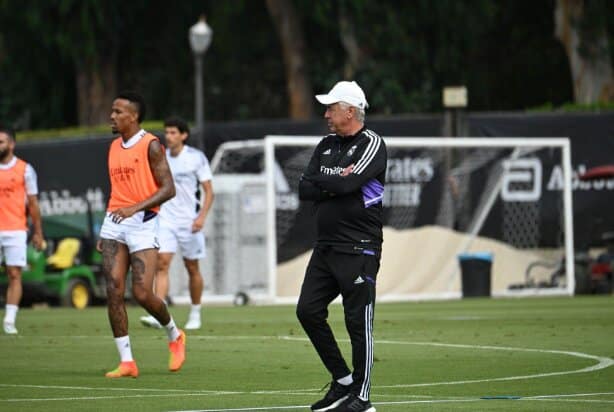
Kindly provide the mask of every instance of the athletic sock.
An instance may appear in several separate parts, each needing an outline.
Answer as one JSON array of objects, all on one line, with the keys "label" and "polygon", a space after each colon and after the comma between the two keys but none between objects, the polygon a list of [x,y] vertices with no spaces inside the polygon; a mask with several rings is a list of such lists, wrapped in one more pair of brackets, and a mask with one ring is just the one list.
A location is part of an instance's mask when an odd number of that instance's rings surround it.
[{"label": "athletic sock", "polygon": [[337,380],[338,383],[345,386],[351,385],[353,383],[353,379],[352,374],[350,374],[346,376]]},{"label": "athletic sock", "polygon": [[190,312],[189,317],[190,318],[200,319],[201,313],[201,304],[193,304],[192,303]]},{"label": "athletic sock", "polygon": [[180,335],[179,329],[177,327],[171,315],[170,320],[170,321],[167,325],[163,325],[166,329],[169,341],[170,342],[172,342],[176,340]]},{"label": "athletic sock", "polygon": [[6,323],[15,324],[16,317],[18,310],[18,306],[13,304],[6,304],[5,307],[5,313],[4,322]]},{"label": "athletic sock", "polygon": [[119,353],[120,354],[121,362],[133,361],[133,358],[131,349],[130,340],[128,335],[120,337],[114,339]]}]

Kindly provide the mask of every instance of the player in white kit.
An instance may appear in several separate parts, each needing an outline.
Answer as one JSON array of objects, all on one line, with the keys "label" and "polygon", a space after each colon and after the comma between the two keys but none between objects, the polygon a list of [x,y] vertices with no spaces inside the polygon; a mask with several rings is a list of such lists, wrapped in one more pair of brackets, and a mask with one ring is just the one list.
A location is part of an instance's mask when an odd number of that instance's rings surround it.
[{"label": "player in white kit", "polygon": [[[203,152],[184,143],[189,135],[189,129],[185,121],[179,118],[170,118],[165,121],[166,154],[176,188],[176,196],[162,205],[159,215],[159,226],[158,239],[160,244],[157,273],[155,279],[155,294],[162,299],[166,299],[169,288],[169,266],[174,255],[178,250],[181,254],[189,276],[189,285],[191,301],[191,310],[185,329],[199,329],[201,325],[201,297],[204,285],[199,266],[199,260],[205,257],[206,253],[203,229],[207,215],[214,198],[214,194],[211,181],[212,175],[208,161]],[[160,327],[156,319],[150,316],[142,316],[141,321],[145,326]],[[201,206],[201,195],[204,191],[204,199]]]}]

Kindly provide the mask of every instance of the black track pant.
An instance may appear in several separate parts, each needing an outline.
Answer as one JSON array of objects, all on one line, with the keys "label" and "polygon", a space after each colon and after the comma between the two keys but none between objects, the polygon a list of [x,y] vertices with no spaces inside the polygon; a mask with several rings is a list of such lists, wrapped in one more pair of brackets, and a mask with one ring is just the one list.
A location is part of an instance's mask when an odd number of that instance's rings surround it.
[{"label": "black track pant", "polygon": [[[375,283],[379,265],[379,254],[368,251],[361,251],[353,253],[345,253],[330,247],[316,247],[308,264],[297,307],[297,316],[324,364],[335,380],[339,379],[352,373],[354,382],[352,392],[365,399],[369,399],[371,371],[373,360],[373,318],[375,299]],[[352,363],[354,371],[350,371],[340,351],[327,320],[328,314],[328,306],[340,293],[343,299],[346,327],[350,337],[352,348]]]}]

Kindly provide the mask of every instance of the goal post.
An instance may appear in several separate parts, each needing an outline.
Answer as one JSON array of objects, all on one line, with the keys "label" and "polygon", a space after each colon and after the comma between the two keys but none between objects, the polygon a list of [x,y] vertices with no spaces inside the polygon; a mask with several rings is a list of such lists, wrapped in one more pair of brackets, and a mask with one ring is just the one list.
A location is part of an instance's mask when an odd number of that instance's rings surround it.
[{"label": "goal post", "polygon": [[[377,279],[379,300],[400,300],[461,297],[461,275],[459,256],[464,253],[492,252],[492,294],[505,296],[562,294],[573,295],[575,287],[570,143],[568,138],[488,138],[386,137],[388,160],[384,202],[384,241],[380,274]],[[264,302],[288,303],[296,301],[314,238],[313,204],[298,201],[298,180],[322,136],[267,136],[264,140],[223,143],[212,160],[213,178],[234,179],[248,176],[252,185],[257,178],[261,185],[257,190],[238,189],[242,205],[263,204],[263,219],[247,219],[262,224],[261,266],[245,261],[247,275],[253,282],[238,281],[237,290]],[[218,248],[216,239],[208,239],[208,248]],[[264,272],[256,276],[250,269],[261,267]]]}]

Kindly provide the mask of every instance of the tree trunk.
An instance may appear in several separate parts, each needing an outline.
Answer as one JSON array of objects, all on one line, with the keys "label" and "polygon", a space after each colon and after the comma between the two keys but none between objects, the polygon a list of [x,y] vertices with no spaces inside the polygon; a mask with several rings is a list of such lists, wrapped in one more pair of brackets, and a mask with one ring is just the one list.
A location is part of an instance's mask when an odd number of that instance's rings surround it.
[{"label": "tree trunk", "polygon": [[266,0],[267,7],[277,31],[281,43],[286,75],[287,89],[290,102],[290,118],[295,119],[310,119],[313,115],[313,92],[307,72],[305,60],[305,46],[302,29],[302,25],[292,4],[291,0]]},{"label": "tree trunk", "polygon": [[583,34],[579,24],[584,17],[584,0],[557,0],[554,13],[555,25],[555,37],[563,44],[569,61],[573,84],[575,102],[585,104],[600,102],[614,102],[614,80],[612,66],[610,59],[608,37],[605,28],[599,29],[596,40],[588,44],[583,41]]},{"label": "tree trunk", "polygon": [[364,54],[359,45],[355,33],[353,21],[347,12],[346,2],[342,0],[339,3],[339,18],[339,31],[341,43],[347,54],[346,61],[344,68],[344,78],[347,80],[353,80],[356,73],[360,68],[364,59]]},{"label": "tree trunk", "polygon": [[103,62],[97,65],[89,61],[77,65],[76,83],[77,89],[78,115],[79,126],[94,126],[104,124],[108,124],[112,102],[116,95],[117,91],[117,80],[115,72],[115,65],[113,59],[99,59]]}]

